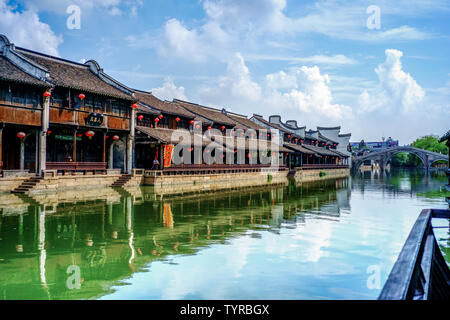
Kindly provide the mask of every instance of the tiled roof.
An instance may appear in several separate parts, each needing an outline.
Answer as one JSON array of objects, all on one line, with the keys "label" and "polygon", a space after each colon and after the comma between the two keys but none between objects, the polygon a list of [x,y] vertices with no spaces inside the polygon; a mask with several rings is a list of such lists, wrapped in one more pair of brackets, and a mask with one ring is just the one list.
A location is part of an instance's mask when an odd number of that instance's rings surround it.
[{"label": "tiled roof", "polygon": [[132,96],[122,91],[102,80],[90,70],[88,65],[81,64],[49,56],[24,49],[20,48],[16,48],[16,51],[27,58],[48,69],[50,76],[49,81],[56,86],[64,87],[103,95],[132,101],[136,100]]},{"label": "tiled roof", "polygon": [[215,123],[233,126],[237,128],[246,129],[246,127],[227,116],[227,115],[223,114],[221,110],[203,106],[196,104],[177,99],[173,100],[187,110],[202,117],[209,119]]},{"label": "tiled roof", "polygon": [[246,117],[245,116],[232,113],[229,113],[228,111],[227,116],[229,117],[235,121],[249,128],[256,130],[265,130],[266,128],[252,121]]},{"label": "tiled roof", "polygon": [[293,150],[307,154],[315,154],[315,152],[303,147],[303,146],[295,144],[288,143],[284,143],[283,145],[288,148]]},{"label": "tiled roof", "polygon": [[17,82],[22,83],[49,88],[53,86],[52,85],[43,81],[37,79],[31,76],[20,69],[13,64],[5,57],[0,55],[0,79],[3,80]]},{"label": "tiled roof", "polygon": [[442,142],[447,140],[450,139],[450,130],[448,130],[447,133],[442,136],[439,140],[439,142]]},{"label": "tiled roof", "polygon": [[334,152],[325,148],[309,145],[302,145],[306,148],[312,151],[313,151],[318,154],[328,156],[335,156],[338,154]]},{"label": "tiled roof", "polygon": [[339,144],[339,143],[325,136],[324,136],[319,132],[318,136],[320,137],[318,138],[325,140],[327,142],[329,142]]},{"label": "tiled roof", "polygon": [[276,129],[277,129],[282,132],[291,134],[294,134],[289,131],[276,124],[271,123],[263,118],[262,116],[255,114],[252,116],[261,122]]},{"label": "tiled roof", "polygon": [[[175,130],[163,128],[152,128],[139,126],[135,126],[137,130],[158,141],[162,143],[171,144],[175,144],[182,143],[182,145],[192,145],[194,142],[194,135],[193,133],[183,129]],[[190,142],[187,143],[181,138],[176,139],[174,135],[173,135],[175,131],[184,133],[190,136]],[[207,146],[211,144],[215,147],[216,143],[210,139],[203,137],[202,142],[202,146]]]},{"label": "tiled roof", "polygon": [[137,99],[144,104],[147,105],[164,113],[180,116],[190,119],[194,119],[195,115],[178,105],[174,103],[162,101],[149,92],[135,90],[134,92]]}]

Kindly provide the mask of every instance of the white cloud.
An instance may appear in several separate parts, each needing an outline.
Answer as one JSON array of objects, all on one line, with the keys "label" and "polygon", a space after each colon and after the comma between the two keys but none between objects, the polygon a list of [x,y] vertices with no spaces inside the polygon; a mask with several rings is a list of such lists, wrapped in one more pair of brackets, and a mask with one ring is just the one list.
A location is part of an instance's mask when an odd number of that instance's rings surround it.
[{"label": "white cloud", "polygon": [[205,0],[203,7],[205,12],[211,20],[216,22],[225,29],[238,31],[243,30],[249,30],[255,32],[281,32],[286,30],[289,19],[282,13],[286,6],[286,0],[259,0],[256,6],[253,0]]},{"label": "white cloud", "polygon": [[185,90],[183,86],[178,87],[176,86],[171,78],[167,78],[162,87],[158,88],[154,88],[151,90],[152,94],[153,94],[160,99],[165,100],[179,99],[183,100],[187,100],[187,99],[184,92]]},{"label": "white cloud", "polygon": [[32,10],[28,10],[21,12],[8,5],[5,0],[0,0],[0,31],[8,37],[10,41],[17,45],[52,55],[58,56],[58,46],[63,42],[62,35],[57,36],[48,24],[41,22],[37,13]]},{"label": "white cloud", "polygon": [[402,52],[394,49],[385,49],[386,60],[375,69],[377,75],[379,80],[379,86],[374,93],[370,94],[368,91],[364,91],[359,97],[360,107],[359,112],[368,112],[378,110],[393,112],[398,113],[398,112],[407,113],[415,111],[416,107],[420,105],[424,98],[425,94],[425,90],[420,87],[410,74],[403,71],[401,62]]},{"label": "white cloud", "polygon": [[255,112],[267,115],[277,113],[288,114],[295,117],[300,113],[302,117],[301,121],[320,123],[325,119],[337,123],[340,119],[352,117],[352,109],[348,106],[333,103],[332,95],[328,86],[329,78],[327,74],[322,75],[318,66],[309,67],[305,66],[293,68],[266,75],[262,86],[252,80],[251,75],[241,55],[237,52],[228,63],[226,75],[220,78],[216,86],[204,86],[199,91],[200,100],[208,104],[219,106],[230,106],[234,111],[244,113]]},{"label": "white cloud", "polygon": [[246,60],[251,61],[287,61],[293,63],[304,63],[324,65],[330,66],[333,65],[352,65],[357,63],[357,61],[353,59],[341,54],[333,55],[315,55],[306,57],[296,56],[283,56],[277,55],[257,54],[253,55],[246,55]]},{"label": "white cloud", "polygon": [[340,119],[352,117],[352,109],[348,106],[333,103],[332,93],[329,87],[330,80],[327,74],[322,75],[318,66],[311,67],[303,66],[301,67],[293,68],[287,72],[281,71],[275,74],[266,75],[267,91],[265,99],[271,105],[275,107],[289,109],[302,112],[304,117],[314,121],[322,120],[324,117],[334,121]]},{"label": "white cloud", "polygon": [[199,89],[199,93],[202,99],[216,105],[227,105],[231,103],[236,103],[240,104],[245,103],[254,103],[260,100],[261,96],[261,89],[259,85],[251,79],[249,70],[245,64],[243,57],[240,53],[235,53],[227,64],[227,71],[226,75],[220,78],[217,85],[213,87],[209,86],[204,86]]}]

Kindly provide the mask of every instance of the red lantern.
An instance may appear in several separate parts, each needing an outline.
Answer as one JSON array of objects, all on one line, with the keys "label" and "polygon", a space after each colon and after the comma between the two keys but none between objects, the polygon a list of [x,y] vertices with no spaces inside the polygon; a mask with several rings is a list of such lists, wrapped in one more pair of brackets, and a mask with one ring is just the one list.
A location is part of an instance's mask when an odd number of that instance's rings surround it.
[{"label": "red lantern", "polygon": [[221,129],[224,130],[225,130],[226,127],[225,126],[221,126]]},{"label": "red lantern", "polygon": [[190,123],[192,126],[194,124],[194,120],[191,120]]},{"label": "red lantern", "polygon": [[85,134],[86,136],[90,138],[94,136],[95,134],[95,132],[91,131],[87,131]]},{"label": "red lantern", "polygon": [[303,143],[303,140],[300,140],[300,143]]},{"label": "red lantern", "polygon": [[78,136],[76,137],[80,137],[84,136],[80,133],[76,135]]},{"label": "red lantern", "polygon": [[144,116],[143,115],[139,115],[138,118],[139,120],[143,120]]},{"label": "red lantern", "polygon": [[50,97],[51,95],[52,94],[48,91],[44,92],[44,94],[45,97]]},{"label": "red lantern", "polygon": [[23,132],[18,132],[17,135],[17,137],[21,139],[25,137],[27,135]]},{"label": "red lantern", "polygon": [[291,138],[291,135],[286,136],[289,138]]},{"label": "red lantern", "polygon": [[196,127],[194,128],[199,129],[200,127],[200,125],[198,124],[194,126]]},{"label": "red lantern", "polygon": [[176,122],[179,122],[180,120],[179,116],[178,118],[177,116],[175,119]]},{"label": "red lantern", "polygon": [[161,115],[157,116],[161,119],[163,118],[163,115]]},{"label": "red lantern", "polygon": [[210,130],[211,128],[211,126],[208,126],[207,129]]},{"label": "red lantern", "polygon": [[133,104],[132,107],[134,109],[138,108],[138,105],[137,104]]},{"label": "red lantern", "polygon": [[110,136],[105,136],[106,139],[110,138],[108,137]]},{"label": "red lantern", "polygon": [[51,130],[47,130],[47,135],[49,135],[53,132]]},{"label": "red lantern", "polygon": [[159,122],[159,118],[155,118],[154,120],[155,122]]},{"label": "red lantern", "polygon": [[270,134],[267,134],[267,137],[270,137]]},{"label": "red lantern", "polygon": [[119,140],[120,137],[117,135],[115,135],[111,138],[115,141]]},{"label": "red lantern", "polygon": [[80,100],[83,100],[85,97],[86,96],[82,93],[81,92],[78,96]]}]

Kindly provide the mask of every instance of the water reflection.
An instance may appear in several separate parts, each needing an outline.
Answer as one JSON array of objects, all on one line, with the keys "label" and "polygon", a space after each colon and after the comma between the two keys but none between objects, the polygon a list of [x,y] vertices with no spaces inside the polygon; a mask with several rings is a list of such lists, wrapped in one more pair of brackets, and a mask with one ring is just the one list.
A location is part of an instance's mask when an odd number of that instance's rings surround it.
[{"label": "water reflection", "polygon": [[[170,299],[189,299],[272,298],[276,299],[365,298],[376,298],[378,292],[366,288],[366,268],[370,263],[386,266],[382,277],[386,277],[419,211],[418,205],[428,206],[431,200],[435,206],[443,206],[439,199],[415,197],[413,202],[401,195],[429,191],[444,184],[439,178],[391,173],[387,176],[358,176],[351,178],[271,188],[256,188],[224,191],[208,195],[197,194],[171,195],[157,194],[151,187],[58,193],[53,195],[18,196],[11,194],[0,194],[0,294],[3,299],[83,299],[87,298]],[[70,286],[71,277],[76,275],[79,267],[79,290]],[[380,212],[381,204],[390,210],[398,207],[396,215]],[[402,181],[408,181],[413,192],[403,191]],[[397,199],[390,205],[385,199]],[[408,213],[401,207],[407,205]],[[401,230],[394,235],[393,229]]]}]

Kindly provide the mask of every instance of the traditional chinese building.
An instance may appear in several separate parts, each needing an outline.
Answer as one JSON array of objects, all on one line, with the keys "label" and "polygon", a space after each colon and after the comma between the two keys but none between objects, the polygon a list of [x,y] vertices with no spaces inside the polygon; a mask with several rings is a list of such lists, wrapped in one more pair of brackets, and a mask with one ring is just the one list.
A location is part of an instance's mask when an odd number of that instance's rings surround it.
[{"label": "traditional chinese building", "polygon": [[0,36],[0,141],[1,150],[0,157],[3,170],[23,170],[40,173],[44,170],[76,170],[81,169],[104,170],[108,167],[131,171],[132,148],[134,135],[133,110],[132,106],[136,100],[131,90],[104,73],[96,61],[91,60],[83,64],[16,47],[4,36]]}]

